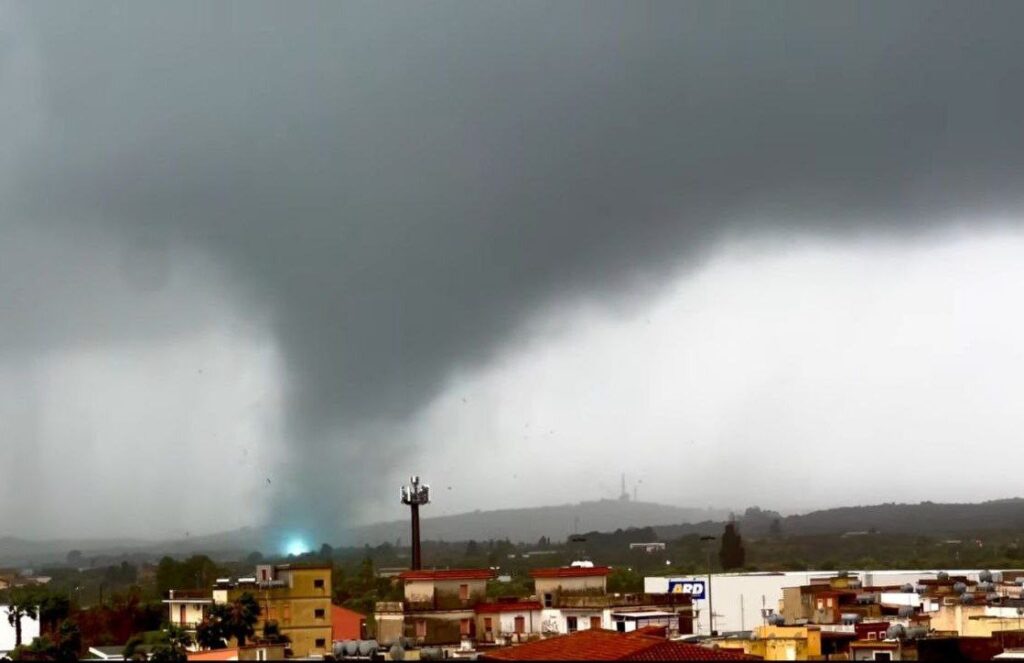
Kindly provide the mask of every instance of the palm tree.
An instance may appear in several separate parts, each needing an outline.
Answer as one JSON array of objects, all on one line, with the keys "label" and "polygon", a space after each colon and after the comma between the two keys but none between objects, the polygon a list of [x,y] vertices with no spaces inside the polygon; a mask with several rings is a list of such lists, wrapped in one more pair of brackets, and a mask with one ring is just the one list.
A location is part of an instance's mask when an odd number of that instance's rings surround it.
[{"label": "palm tree", "polygon": [[239,646],[244,646],[247,639],[252,637],[255,633],[255,625],[259,619],[260,613],[260,607],[258,602],[250,593],[243,593],[239,598],[230,603],[212,606],[211,613],[212,620],[217,623],[221,632],[228,638],[233,637],[237,640]]},{"label": "palm tree", "polygon": [[34,596],[29,592],[25,590],[12,590],[9,595],[10,602],[6,610],[8,623],[15,629],[15,646],[20,647],[22,643],[22,629],[21,620],[26,617],[35,620],[38,618],[38,610]]}]

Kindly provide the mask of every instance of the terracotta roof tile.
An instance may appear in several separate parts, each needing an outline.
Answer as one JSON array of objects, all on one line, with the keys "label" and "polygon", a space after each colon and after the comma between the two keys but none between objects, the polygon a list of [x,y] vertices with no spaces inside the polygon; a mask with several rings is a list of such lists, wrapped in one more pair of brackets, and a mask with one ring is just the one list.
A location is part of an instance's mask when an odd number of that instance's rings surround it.
[{"label": "terracotta roof tile", "polygon": [[671,641],[664,641],[648,648],[627,656],[621,660],[636,661],[694,661],[717,660],[761,660],[761,658],[738,651],[721,648],[712,648],[686,643]]},{"label": "terracotta roof tile", "polygon": [[665,640],[661,638],[633,632],[628,634],[602,629],[589,629],[566,635],[558,636],[525,644],[491,651],[481,657],[485,660],[508,660],[512,661],[527,660],[541,661],[558,660],[650,660],[654,661],[683,660],[758,660],[757,657],[722,649],[711,649],[696,645]]}]

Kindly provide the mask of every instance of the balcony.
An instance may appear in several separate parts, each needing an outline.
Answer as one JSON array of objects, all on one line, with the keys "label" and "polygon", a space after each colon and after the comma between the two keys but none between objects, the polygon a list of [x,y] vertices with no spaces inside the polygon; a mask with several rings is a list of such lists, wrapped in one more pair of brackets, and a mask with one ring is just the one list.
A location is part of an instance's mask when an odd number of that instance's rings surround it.
[{"label": "balcony", "polygon": [[403,605],[405,612],[453,611],[471,610],[478,604],[486,600],[485,594],[481,593],[472,594],[467,598],[461,598],[457,595],[448,593],[443,594],[435,593],[433,597],[414,597],[410,600],[404,600]]},{"label": "balcony", "polygon": [[552,607],[566,609],[640,608],[660,608],[668,606],[675,607],[692,607],[692,601],[690,596],[670,594],[614,594],[579,592],[569,593],[563,592],[553,596]]}]

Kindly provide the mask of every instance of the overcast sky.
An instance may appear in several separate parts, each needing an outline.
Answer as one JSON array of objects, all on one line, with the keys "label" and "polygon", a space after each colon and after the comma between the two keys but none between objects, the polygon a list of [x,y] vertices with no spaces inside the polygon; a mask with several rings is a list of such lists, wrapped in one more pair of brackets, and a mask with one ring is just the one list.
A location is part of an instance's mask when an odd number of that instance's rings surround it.
[{"label": "overcast sky", "polygon": [[349,524],[402,516],[396,488],[415,471],[437,486],[435,513],[613,497],[623,470],[642,498],[681,505],[796,509],[902,500],[976,500],[1015,495],[1024,453],[1019,395],[1024,392],[1024,225],[1020,221],[1024,174],[1024,4],[1008,3],[565,2],[288,3],[2,3],[0,12],[0,536],[163,536],[266,524],[327,539]]}]

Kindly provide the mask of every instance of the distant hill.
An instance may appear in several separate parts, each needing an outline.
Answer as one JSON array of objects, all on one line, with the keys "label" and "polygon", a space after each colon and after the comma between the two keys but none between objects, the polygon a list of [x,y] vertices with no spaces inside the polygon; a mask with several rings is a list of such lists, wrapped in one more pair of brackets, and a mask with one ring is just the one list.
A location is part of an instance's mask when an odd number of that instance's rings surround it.
[{"label": "distant hill", "polygon": [[[697,509],[633,501],[604,500],[546,507],[496,510],[423,518],[422,531],[425,540],[461,541],[509,538],[513,542],[534,543],[543,536],[559,542],[574,532],[613,532],[618,529],[652,527],[661,540],[671,540],[690,534],[719,534],[729,514],[726,510]],[[1014,498],[971,504],[940,503],[888,504],[835,508],[782,517],[779,513],[752,508],[738,516],[741,533],[747,537],[768,536],[775,520],[782,536],[809,536],[861,531],[936,536],[961,536],[993,530],[1024,530],[1024,498]],[[0,565],[63,562],[68,551],[78,549],[87,557],[126,555],[157,556],[166,554],[181,556],[199,552],[226,559],[236,559],[255,550],[274,555],[280,543],[267,528],[244,528],[222,533],[164,541],[146,541],[135,539],[30,541],[13,537],[0,537]],[[409,543],[409,523],[405,519],[354,528],[332,543],[357,546],[396,542]]]},{"label": "distant hill", "polygon": [[[1024,529],[1024,498],[1013,498],[977,503],[944,503],[924,502],[917,504],[885,504],[835,508],[782,517],[774,513],[751,509],[739,517],[741,532],[747,536],[763,536],[768,534],[774,520],[778,519],[780,531],[784,536],[799,536],[833,534],[860,531],[936,536],[959,535],[1002,529]],[[659,536],[670,539],[689,534],[718,533],[723,523],[704,522],[656,527]]]},{"label": "distant hill", "polygon": [[[603,500],[544,507],[482,511],[422,519],[422,535],[425,540],[459,541],[470,540],[509,539],[514,542],[535,542],[543,536],[555,541],[564,540],[575,531],[613,531],[617,529],[663,523],[685,523],[706,520],[722,520],[728,517],[728,511],[679,507],[653,503],[621,500]],[[348,537],[351,541],[373,545],[400,540],[408,546],[410,536],[408,520],[397,520],[352,529]]]},{"label": "distant hill", "polygon": [[[696,509],[633,501],[604,500],[547,507],[482,511],[455,515],[422,518],[422,531],[424,540],[459,541],[473,539],[481,540],[510,538],[513,542],[535,542],[543,536],[556,541],[563,540],[574,531],[612,531],[620,528],[641,527],[651,523],[678,523],[727,518],[728,511]],[[0,537],[0,564],[33,564],[62,562],[69,550],[78,549],[87,557],[122,555],[166,555],[180,556],[202,552],[216,558],[236,558],[257,550],[269,554],[277,553],[281,540],[266,528],[243,528],[228,532],[163,541],[145,541],[133,539],[28,541],[11,537]],[[410,541],[409,522],[404,519],[353,528],[329,543],[358,546]]]}]

